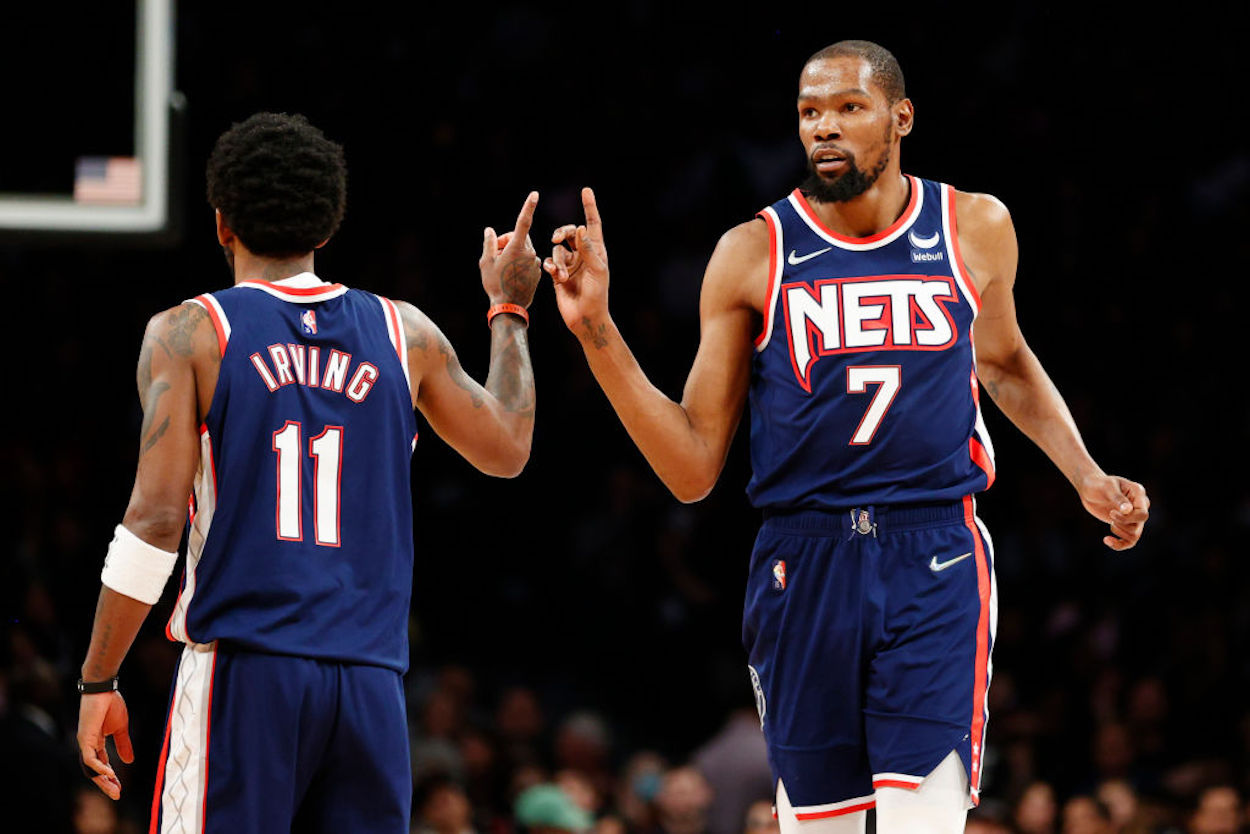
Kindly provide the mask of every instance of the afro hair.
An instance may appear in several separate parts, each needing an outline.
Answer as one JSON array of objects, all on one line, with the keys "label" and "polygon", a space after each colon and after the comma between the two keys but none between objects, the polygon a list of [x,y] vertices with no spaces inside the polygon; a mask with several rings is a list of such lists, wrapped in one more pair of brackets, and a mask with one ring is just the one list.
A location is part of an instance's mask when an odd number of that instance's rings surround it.
[{"label": "afro hair", "polygon": [[207,165],[207,193],[210,204],[223,215],[226,224],[252,253],[268,257],[294,256],[312,251],[336,232],[343,218],[346,200],[346,170],[342,147],[328,139],[301,114],[259,113],[232,127],[217,140]]}]

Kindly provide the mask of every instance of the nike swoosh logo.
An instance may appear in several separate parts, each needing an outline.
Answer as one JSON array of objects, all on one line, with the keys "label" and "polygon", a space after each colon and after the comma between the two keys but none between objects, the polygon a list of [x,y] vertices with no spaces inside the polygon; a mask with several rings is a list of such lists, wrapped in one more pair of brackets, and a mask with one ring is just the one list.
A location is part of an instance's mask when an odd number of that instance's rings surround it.
[{"label": "nike swoosh logo", "polygon": [[936,556],[932,557],[929,567],[933,572],[940,572],[973,555],[970,551],[957,557],[939,563]]},{"label": "nike swoosh logo", "polygon": [[934,232],[929,238],[921,238],[917,237],[915,231],[910,231],[908,237],[912,245],[924,249],[931,248],[936,245],[940,237],[940,232]]},{"label": "nike swoosh logo", "polygon": [[826,252],[831,251],[832,247],[826,247],[826,248],[800,256],[797,256],[796,250],[792,250],[788,257],[788,263],[793,266],[799,265]]}]

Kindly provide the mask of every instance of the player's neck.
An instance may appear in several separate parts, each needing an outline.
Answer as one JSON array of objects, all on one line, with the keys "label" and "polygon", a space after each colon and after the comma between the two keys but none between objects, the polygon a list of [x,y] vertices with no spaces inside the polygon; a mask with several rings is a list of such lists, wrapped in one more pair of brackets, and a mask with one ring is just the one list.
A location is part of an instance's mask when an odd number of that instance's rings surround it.
[{"label": "player's neck", "polygon": [[904,212],[910,200],[911,181],[892,165],[890,170],[885,171],[870,188],[862,194],[847,201],[829,202],[808,201],[825,226],[839,234],[854,238],[869,237],[890,227]]},{"label": "player's neck", "polygon": [[235,251],[233,265],[236,284],[245,281],[255,281],[274,282],[306,272],[314,272],[314,253],[310,252],[299,256],[281,258],[257,256],[240,247]]}]

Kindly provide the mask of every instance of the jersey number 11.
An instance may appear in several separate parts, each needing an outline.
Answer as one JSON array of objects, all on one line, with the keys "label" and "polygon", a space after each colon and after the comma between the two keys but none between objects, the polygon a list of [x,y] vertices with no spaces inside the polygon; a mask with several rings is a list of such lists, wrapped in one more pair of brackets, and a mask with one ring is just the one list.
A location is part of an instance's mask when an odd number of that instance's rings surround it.
[{"label": "jersey number 11", "polygon": [[[325,426],[322,432],[309,440],[309,456],[313,457],[314,473],[313,517],[316,545],[340,547],[340,493],[343,433],[343,426]],[[284,541],[303,541],[303,504],[301,492],[303,459],[301,437],[302,425],[295,421],[287,421],[282,428],[273,433],[272,449],[277,454],[276,537]]]}]

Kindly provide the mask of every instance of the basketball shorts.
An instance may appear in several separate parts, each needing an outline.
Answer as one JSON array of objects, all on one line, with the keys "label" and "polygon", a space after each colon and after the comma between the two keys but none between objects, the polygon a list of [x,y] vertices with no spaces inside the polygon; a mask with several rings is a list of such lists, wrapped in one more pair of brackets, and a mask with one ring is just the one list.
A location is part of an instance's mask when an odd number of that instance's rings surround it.
[{"label": "basketball shorts", "polygon": [[278,832],[408,832],[412,789],[405,708],[400,672],[386,668],[242,651],[219,642],[185,646],[175,677],[152,809],[152,832],[255,834]]},{"label": "basketball shorts", "polygon": [[839,512],[807,511],[767,512],[752,555],[746,595],[743,636],[774,778],[782,781],[799,820],[830,817],[873,808],[876,787],[915,788],[954,749],[969,773],[970,805],[977,803],[988,711],[986,703],[996,610],[991,543],[969,497],[953,503],[852,508]]}]

